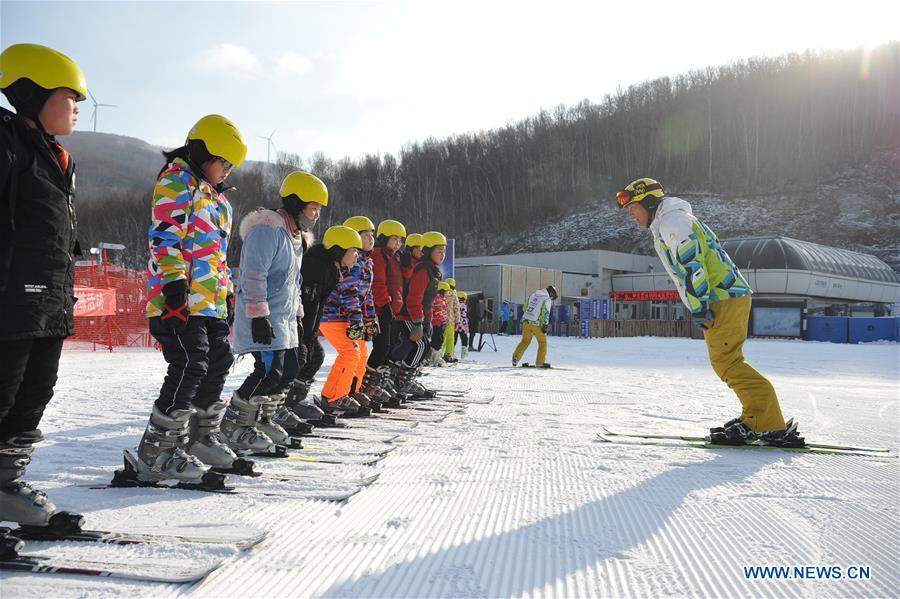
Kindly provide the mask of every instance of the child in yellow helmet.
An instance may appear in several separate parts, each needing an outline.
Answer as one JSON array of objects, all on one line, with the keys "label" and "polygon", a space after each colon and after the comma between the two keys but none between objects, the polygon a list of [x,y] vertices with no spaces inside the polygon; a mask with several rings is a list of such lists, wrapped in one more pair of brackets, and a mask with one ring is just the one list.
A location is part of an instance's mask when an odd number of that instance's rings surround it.
[{"label": "child in yellow helmet", "polygon": [[79,113],[77,104],[88,92],[82,70],[67,55],[38,44],[15,44],[0,52],[0,88],[16,112],[0,108],[0,257],[0,520],[44,527],[56,509],[46,495],[20,480],[30,460],[33,444],[42,440],[39,425],[45,408],[53,395],[64,339],[74,333],[74,263],[81,252],[77,241],[74,199],[75,163],[55,137],[72,134]]}]

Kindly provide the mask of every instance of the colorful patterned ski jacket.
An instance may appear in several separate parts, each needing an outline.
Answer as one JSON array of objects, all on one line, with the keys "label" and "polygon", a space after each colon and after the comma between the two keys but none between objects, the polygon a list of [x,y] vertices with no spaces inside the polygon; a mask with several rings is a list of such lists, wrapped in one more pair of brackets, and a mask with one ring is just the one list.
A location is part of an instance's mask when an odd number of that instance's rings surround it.
[{"label": "colorful patterned ski jacket", "polygon": [[431,322],[434,327],[442,327],[446,325],[448,321],[447,305],[444,294],[438,293],[432,305],[432,315]]},{"label": "colorful patterned ski jacket", "polygon": [[447,293],[445,300],[447,304],[448,314],[448,323],[454,330],[458,330],[458,326],[460,321],[460,302],[454,290]]},{"label": "colorful patterned ski jacket", "polygon": [[552,301],[546,289],[539,289],[530,295],[527,302],[523,308],[522,322],[543,327],[549,324],[552,306]]},{"label": "colorful patterned ski jacket", "polygon": [[160,316],[164,305],[163,286],[168,283],[186,279],[189,291],[188,301],[191,314],[225,319],[227,314],[226,299],[231,287],[231,274],[226,257],[227,247],[232,225],[232,208],[224,194],[217,192],[209,182],[194,174],[186,161],[176,158],[159,176],[152,197],[152,221],[148,232],[149,244],[147,317]]},{"label": "colorful patterned ski jacket", "polygon": [[705,316],[711,302],[750,295],[752,292],[747,282],[721,246],[715,233],[693,216],[690,203],[676,197],[667,197],[662,201],[650,226],[656,251],[677,288],[682,300],[695,316]]},{"label": "colorful patterned ski jacket", "polygon": [[457,332],[463,332],[467,334],[469,333],[469,324],[467,303],[463,301],[459,301],[460,320],[457,324],[456,329]]},{"label": "colorful patterned ski jacket", "polygon": [[371,292],[372,276],[372,266],[371,259],[360,251],[357,261],[352,268],[345,272],[335,288],[325,301],[321,322],[343,321],[352,324],[362,324],[368,321],[377,319],[374,312],[374,303]]}]

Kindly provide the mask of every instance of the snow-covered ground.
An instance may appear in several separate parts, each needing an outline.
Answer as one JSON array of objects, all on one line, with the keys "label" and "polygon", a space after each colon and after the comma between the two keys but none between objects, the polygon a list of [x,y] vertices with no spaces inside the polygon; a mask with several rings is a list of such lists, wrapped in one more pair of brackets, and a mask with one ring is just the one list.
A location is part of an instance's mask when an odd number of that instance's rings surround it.
[{"label": "snow-covered ground", "polygon": [[[230,562],[197,585],[165,585],[63,575],[0,574],[0,597],[31,597],[426,597],[871,596],[896,596],[900,583],[900,460],[755,451],[612,445],[597,441],[597,427],[697,434],[738,414],[738,403],[707,365],[704,342],[684,339],[550,339],[550,362],[575,370],[539,371],[507,368],[515,338],[497,337],[500,352],[475,353],[471,363],[432,371],[424,381],[438,388],[472,388],[473,396],[497,395],[490,405],[472,405],[440,422],[405,430],[395,450],[376,466],[382,478],[345,503],[133,489],[91,490],[75,484],[106,480],[121,461],[121,448],[137,443],[162,377],[165,363],[157,352],[65,352],[57,392],[42,425],[49,440],[37,449],[28,479],[49,492],[60,508],[83,511],[91,527],[132,530],[228,521],[272,530],[265,543],[245,552],[190,545],[174,547],[95,547],[82,544],[30,544],[29,552],[68,553],[142,561],[165,559],[195,562],[231,554]],[[797,417],[806,439],[896,448],[900,439],[900,348],[895,344],[846,345],[751,339],[745,348],[749,360],[776,384],[786,415]],[[868,566],[869,580],[749,580],[743,566]],[[244,359],[229,379],[228,390],[235,388],[252,364]]]}]

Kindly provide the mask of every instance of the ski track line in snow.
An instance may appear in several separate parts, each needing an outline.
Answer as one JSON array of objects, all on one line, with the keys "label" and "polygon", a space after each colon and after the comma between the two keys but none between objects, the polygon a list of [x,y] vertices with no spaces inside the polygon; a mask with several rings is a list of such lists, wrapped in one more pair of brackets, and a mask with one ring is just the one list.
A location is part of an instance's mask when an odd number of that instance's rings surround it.
[{"label": "ski track line in snow", "polygon": [[[72,483],[121,463],[121,447],[137,442],[165,368],[155,352],[127,353],[131,375],[126,382],[119,367],[121,354],[65,353],[58,391],[44,421],[50,443],[38,446],[28,479],[48,489],[62,509],[90,505],[88,526],[120,530],[203,521],[211,516],[272,531],[268,539],[249,552],[233,552],[225,566],[194,585],[165,585],[59,575],[1,574],[2,591],[16,597],[310,597],[524,597],[645,596],[891,597],[900,583],[900,526],[897,464],[862,459],[602,444],[595,439],[598,426],[696,435],[734,416],[740,406],[710,370],[702,341],[667,339],[551,339],[550,360],[577,371],[524,373],[508,368],[509,355],[518,338],[498,338],[501,352],[477,355],[484,363],[432,370],[422,383],[439,389],[470,388],[473,395],[497,395],[492,404],[473,404],[437,423],[390,427],[401,435],[378,468],[381,478],[345,503],[189,493],[113,494],[70,487]],[[773,379],[786,415],[796,416],[807,439],[897,447],[896,346],[839,346],[750,339],[745,346],[749,361]],[[742,565],[870,565],[874,577],[869,581],[746,580]],[[194,546],[145,548],[139,553],[104,547],[111,559],[211,559],[209,548]],[[226,388],[236,388],[253,364],[245,359],[230,376]],[[84,544],[40,544],[43,551],[80,551]],[[351,421],[375,432],[398,423]],[[334,473],[361,474],[374,468],[335,466]],[[292,463],[270,461],[279,471],[292,472]],[[802,373],[786,364],[816,364]],[[670,362],[672,354],[685,357],[676,370]]]}]

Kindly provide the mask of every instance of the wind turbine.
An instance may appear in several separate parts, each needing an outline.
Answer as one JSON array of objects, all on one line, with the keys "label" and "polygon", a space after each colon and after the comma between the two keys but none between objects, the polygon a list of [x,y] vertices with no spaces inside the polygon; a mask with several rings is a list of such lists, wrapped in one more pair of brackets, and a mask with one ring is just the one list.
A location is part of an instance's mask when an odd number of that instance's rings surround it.
[{"label": "wind turbine", "polygon": [[276,127],[268,137],[264,136],[257,136],[263,139],[267,140],[267,163],[271,162],[270,161],[270,155],[271,149],[274,145],[274,142],[272,140],[277,129]]},{"label": "wind turbine", "polygon": [[102,103],[98,103],[93,95],[89,89],[89,94],[91,99],[93,103],[93,111],[91,119],[93,124],[93,132],[97,132],[97,119],[98,107],[117,107],[117,105],[106,104]]}]

